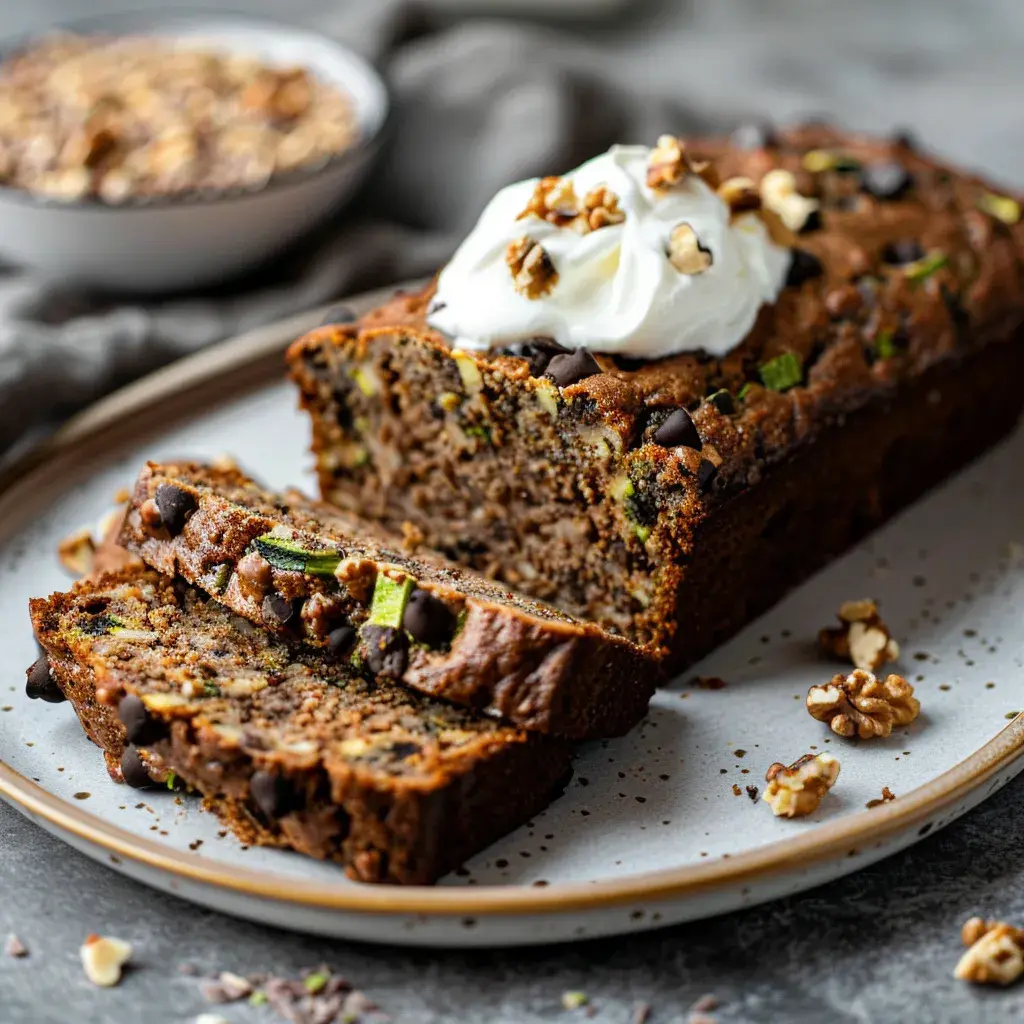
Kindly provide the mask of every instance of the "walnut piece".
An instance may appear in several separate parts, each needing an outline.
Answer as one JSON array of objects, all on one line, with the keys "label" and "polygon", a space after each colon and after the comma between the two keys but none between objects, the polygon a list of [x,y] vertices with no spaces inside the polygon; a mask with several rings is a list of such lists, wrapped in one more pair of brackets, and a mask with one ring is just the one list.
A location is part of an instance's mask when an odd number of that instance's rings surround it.
[{"label": "walnut piece", "polygon": [[574,226],[583,233],[599,230],[600,228],[624,222],[627,214],[619,207],[619,197],[606,186],[601,185],[587,193],[583,200],[581,212]]},{"label": "walnut piece", "polygon": [[828,723],[833,732],[848,738],[855,735],[862,739],[890,736],[894,725],[905,725],[916,719],[920,711],[920,702],[914,695],[914,687],[901,676],[891,674],[881,681],[870,672],[856,669],[848,675],[836,674],[829,684],[812,686],[807,693],[806,709],[816,720]]},{"label": "walnut piece", "polygon": [[741,213],[759,210],[761,206],[761,196],[756,184],[749,178],[740,176],[727,179],[717,187],[717,195],[729,206],[731,214],[735,216]]},{"label": "walnut piece", "polygon": [[957,964],[953,975],[958,979],[981,984],[1009,985],[1024,974],[1024,931],[1003,922],[972,917],[963,926],[961,935],[963,943],[969,947]]},{"label": "walnut piece", "polygon": [[123,966],[130,960],[133,950],[130,944],[120,939],[90,934],[79,950],[84,971],[89,981],[94,985],[100,987],[111,987],[117,985],[121,978]]},{"label": "walnut piece", "polygon": [[760,185],[760,196],[764,207],[777,215],[788,230],[798,232],[806,225],[809,219],[821,207],[818,200],[802,196],[797,190],[795,176],[789,171],[780,168],[769,171],[763,178]]},{"label": "walnut piece", "polygon": [[511,271],[514,287],[517,293],[531,300],[537,299],[550,292],[558,282],[558,274],[546,250],[538,243],[524,235],[509,244],[506,253],[506,263]]},{"label": "walnut piece", "polygon": [[582,235],[603,227],[624,222],[626,214],[619,206],[619,197],[605,185],[600,185],[586,194],[582,201],[577,198],[573,185],[568,179],[555,176],[539,179],[527,205],[517,216],[517,220],[534,217],[561,227],[570,227]]},{"label": "walnut piece", "polygon": [[855,667],[874,673],[885,664],[898,658],[900,651],[899,644],[893,639],[887,626],[880,616],[876,603],[870,599],[843,602],[838,612],[841,627],[822,629],[819,634],[819,647],[825,653],[840,660],[850,660]]},{"label": "walnut piece", "polygon": [[682,181],[684,177],[692,171],[692,166],[685,153],[685,143],[676,136],[666,134],[659,137],[656,146],[651,150],[648,160],[647,176],[646,183],[649,188],[657,190],[670,188]]},{"label": "walnut piece", "polygon": [[791,818],[806,816],[817,808],[825,794],[831,789],[839,775],[840,767],[838,760],[832,756],[824,753],[816,755],[808,753],[789,766],[777,762],[770,766],[765,777],[768,784],[762,798],[769,803],[774,815]]},{"label": "walnut piece", "polygon": [[713,260],[710,250],[704,249],[690,224],[682,223],[675,226],[670,233],[668,255],[669,260],[679,272],[691,276],[701,274],[711,267]]}]

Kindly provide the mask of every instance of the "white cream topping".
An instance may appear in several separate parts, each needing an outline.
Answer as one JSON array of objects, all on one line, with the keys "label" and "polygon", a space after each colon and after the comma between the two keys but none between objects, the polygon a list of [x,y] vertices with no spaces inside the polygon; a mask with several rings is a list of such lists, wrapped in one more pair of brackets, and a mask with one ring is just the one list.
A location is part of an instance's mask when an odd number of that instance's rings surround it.
[{"label": "white cream topping", "polygon": [[[649,148],[641,146],[616,146],[566,175],[579,198],[601,185],[616,194],[625,220],[582,234],[571,226],[559,226],[533,215],[516,220],[533,196],[537,178],[510,185],[496,194],[439,278],[430,325],[448,334],[458,349],[488,349],[537,336],[547,336],[566,347],[652,359],[697,349],[721,357],[740,343],[753,326],[760,306],[775,301],[784,283],[791,252],[773,243],[761,219],[752,212],[731,217],[729,208],[699,176],[691,173],[671,189],[653,190],[646,183]],[[542,245],[558,276],[553,287],[538,298],[517,293],[506,258],[509,243],[524,236]],[[675,267],[668,257],[671,233],[681,224],[690,225],[702,249],[710,251],[712,264],[700,273],[686,274]]]}]

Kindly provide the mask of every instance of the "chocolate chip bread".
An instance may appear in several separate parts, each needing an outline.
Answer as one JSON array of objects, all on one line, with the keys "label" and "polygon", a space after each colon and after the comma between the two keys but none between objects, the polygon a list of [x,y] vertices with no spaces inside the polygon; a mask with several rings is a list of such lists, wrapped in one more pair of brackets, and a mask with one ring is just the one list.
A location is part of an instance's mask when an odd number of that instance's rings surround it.
[{"label": "chocolate chip bread", "polygon": [[30,695],[71,701],[88,736],[105,750],[112,776],[137,787],[173,773],[195,789],[244,842],[289,848],[342,863],[351,877],[368,882],[429,883],[545,807],[568,778],[570,751],[564,742],[533,734],[383,682],[370,681],[330,654],[277,639],[181,582],[138,567],[31,603],[32,625],[47,654],[29,672]]},{"label": "chocolate chip bread", "polygon": [[399,681],[416,690],[500,715],[523,727],[572,738],[615,735],[627,731],[644,715],[658,675],[657,666],[628,640],[509,592],[507,588],[454,566],[408,559],[335,510],[292,492],[281,495],[268,492],[236,469],[219,469],[188,463],[164,465],[149,464],[139,477],[122,530],[121,543],[162,573],[181,576],[239,614],[279,634],[322,646],[377,678]]},{"label": "chocolate chip bread", "polygon": [[397,298],[355,324],[323,325],[290,349],[291,372],[310,415],[322,497],[395,530],[405,526],[445,555],[662,652],[670,669],[697,659],[862,535],[1012,429],[1024,401],[1024,225],[1018,200],[919,153],[906,139],[872,140],[813,125],[784,131],[748,130],[738,142],[696,142],[687,151],[706,179],[751,180],[728,201],[760,203],[770,179],[777,232],[792,249],[786,285],[739,345],[720,359],[700,350],[651,361],[563,350],[543,337],[487,352],[454,350],[447,337],[426,325],[434,288]]}]

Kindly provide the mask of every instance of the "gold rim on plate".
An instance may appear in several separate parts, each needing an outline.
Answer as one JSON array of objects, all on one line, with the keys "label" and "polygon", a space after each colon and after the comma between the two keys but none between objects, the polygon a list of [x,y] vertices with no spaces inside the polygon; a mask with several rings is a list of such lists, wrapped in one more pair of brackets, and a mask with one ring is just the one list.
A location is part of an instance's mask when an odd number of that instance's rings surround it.
[{"label": "gold rim on plate", "polygon": [[[851,855],[917,825],[919,829],[940,827],[942,813],[1024,756],[1024,717],[1022,713],[977,751],[930,782],[893,801],[748,852],[710,862],[660,870],[603,882],[554,884],[543,888],[516,886],[433,887],[345,884],[334,887],[286,878],[263,871],[223,865],[202,855],[182,853],[109,823],[57,797],[0,761],[0,796],[24,812],[115,856],[187,881],[273,901],[344,912],[454,916],[541,914],[679,899],[777,875],[799,864],[803,869],[831,858]],[[18,461],[0,476],[0,533],[5,536],[31,513],[20,497],[42,503],[60,488],[62,468],[79,470],[109,453],[103,442],[120,443],[129,422],[135,444],[148,423],[133,421],[158,406],[161,429],[188,414],[225,401],[225,381],[230,381],[232,398],[272,382],[281,376],[281,353],[288,342],[318,322],[319,310],[261,328],[175,363],[108,396],[68,422],[48,443]],[[357,310],[370,308],[393,290],[385,288],[349,302]]]}]

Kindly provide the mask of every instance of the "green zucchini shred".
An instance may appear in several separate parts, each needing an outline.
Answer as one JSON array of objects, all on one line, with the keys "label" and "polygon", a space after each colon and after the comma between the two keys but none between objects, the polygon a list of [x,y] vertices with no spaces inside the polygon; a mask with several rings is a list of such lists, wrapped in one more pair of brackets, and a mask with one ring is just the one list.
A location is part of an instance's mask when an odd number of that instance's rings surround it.
[{"label": "green zucchini shred", "polygon": [[309,549],[272,531],[255,539],[254,544],[256,551],[269,562],[272,567],[281,571],[297,571],[319,576],[333,576],[343,555],[337,549],[317,550]]},{"label": "green zucchini shred", "polygon": [[765,387],[775,391],[784,391],[802,382],[803,372],[801,362],[793,352],[785,352],[760,366],[758,372]]},{"label": "green zucchini shred", "polygon": [[399,582],[392,579],[382,572],[378,572],[374,588],[368,622],[372,625],[383,627],[400,628],[408,600],[415,586],[415,580],[407,575]]}]

